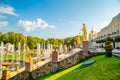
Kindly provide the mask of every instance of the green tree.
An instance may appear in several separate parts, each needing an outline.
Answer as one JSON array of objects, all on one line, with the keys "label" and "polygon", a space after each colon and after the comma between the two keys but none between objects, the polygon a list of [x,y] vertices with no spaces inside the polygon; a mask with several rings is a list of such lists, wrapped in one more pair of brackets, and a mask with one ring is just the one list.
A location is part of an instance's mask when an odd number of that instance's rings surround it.
[{"label": "green tree", "polygon": [[120,42],[120,37],[118,36],[116,37],[115,38],[115,42]]},{"label": "green tree", "polygon": [[4,43],[8,43],[9,41],[9,35],[7,34],[3,34],[2,36],[1,34],[0,40],[4,42]]},{"label": "green tree", "polygon": [[0,31],[0,43],[1,41],[2,31],[1,33]]},{"label": "green tree", "polygon": [[15,35],[15,48],[18,49],[18,45],[19,41],[21,44],[21,48],[23,48],[23,45],[27,43],[27,39],[23,34],[17,33]]},{"label": "green tree", "polygon": [[2,34],[2,32],[0,32],[0,37]]},{"label": "green tree", "polygon": [[40,41],[38,38],[30,36],[28,36],[27,39],[27,43],[30,49],[33,49],[37,48],[37,44],[41,42]]},{"label": "green tree", "polygon": [[9,32],[7,33],[9,36],[9,41],[11,44],[15,43],[15,33],[13,32]]}]

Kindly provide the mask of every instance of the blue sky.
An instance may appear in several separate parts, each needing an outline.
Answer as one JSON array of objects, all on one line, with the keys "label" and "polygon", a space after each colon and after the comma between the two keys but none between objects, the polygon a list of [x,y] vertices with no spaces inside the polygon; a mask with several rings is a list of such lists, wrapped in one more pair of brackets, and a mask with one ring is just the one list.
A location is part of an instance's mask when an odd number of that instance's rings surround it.
[{"label": "blue sky", "polygon": [[85,23],[87,27],[88,32],[93,27],[97,32],[101,29],[109,24],[113,17],[120,13],[120,0],[1,0],[0,3],[0,31],[4,33],[11,31],[22,33],[25,35],[35,36],[45,38],[53,37],[58,38],[63,38],[78,35],[82,26],[83,23]]}]

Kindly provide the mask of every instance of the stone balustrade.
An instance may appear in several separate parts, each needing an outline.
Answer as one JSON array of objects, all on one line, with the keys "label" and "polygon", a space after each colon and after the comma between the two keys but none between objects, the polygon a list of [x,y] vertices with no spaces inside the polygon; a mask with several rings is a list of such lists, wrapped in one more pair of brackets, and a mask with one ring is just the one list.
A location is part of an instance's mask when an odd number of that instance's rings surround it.
[{"label": "stone balustrade", "polygon": [[[58,59],[59,60],[55,59],[53,60],[49,59],[44,61],[39,62],[35,64],[30,65],[25,67],[24,69],[18,70],[18,73],[13,72],[11,73],[15,73],[8,79],[11,80],[19,80],[17,79],[22,80],[30,80],[31,78],[35,78],[33,79],[40,77],[41,77],[54,72],[67,68],[76,64],[89,57],[97,55],[104,54],[100,52],[94,52],[92,53],[88,52],[84,53],[83,51],[79,49],[80,50],[73,51],[68,54],[70,55],[65,54],[68,55],[64,57],[66,58],[61,58],[60,60]],[[31,66],[32,67],[32,71],[29,71],[25,69],[28,67],[29,67],[28,70]],[[52,58],[56,57],[57,56],[59,55],[54,55]],[[57,52],[54,54],[58,54]],[[58,56],[57,58],[59,58]],[[57,61],[54,61],[55,60]]]}]

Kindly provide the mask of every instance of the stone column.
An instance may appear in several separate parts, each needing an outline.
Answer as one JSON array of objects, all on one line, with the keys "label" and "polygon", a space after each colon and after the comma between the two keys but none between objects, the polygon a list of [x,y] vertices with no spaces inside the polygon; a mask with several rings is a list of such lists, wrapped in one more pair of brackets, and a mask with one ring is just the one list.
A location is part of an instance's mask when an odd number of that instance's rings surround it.
[{"label": "stone column", "polygon": [[52,62],[58,62],[58,55],[59,55],[57,50],[55,50],[52,54]]}]

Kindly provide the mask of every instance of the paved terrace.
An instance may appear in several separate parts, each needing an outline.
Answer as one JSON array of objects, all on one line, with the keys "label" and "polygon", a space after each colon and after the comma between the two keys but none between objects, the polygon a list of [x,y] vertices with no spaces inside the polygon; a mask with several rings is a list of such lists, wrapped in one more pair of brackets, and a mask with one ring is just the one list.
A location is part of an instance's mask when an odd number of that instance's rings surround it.
[{"label": "paved terrace", "polygon": [[[82,49],[76,48],[67,53],[63,53],[58,56],[59,61],[60,61],[68,57],[73,55],[81,50]],[[45,64],[50,62],[51,60],[51,58],[49,58],[43,61],[40,61],[35,64],[33,64],[32,68],[33,66],[33,70],[35,70],[39,67],[43,66]],[[23,68],[18,69],[18,71],[11,71],[10,69],[10,76],[12,77],[24,71],[25,71],[25,67],[21,67]],[[2,72],[0,75],[0,79],[2,76]]]}]

